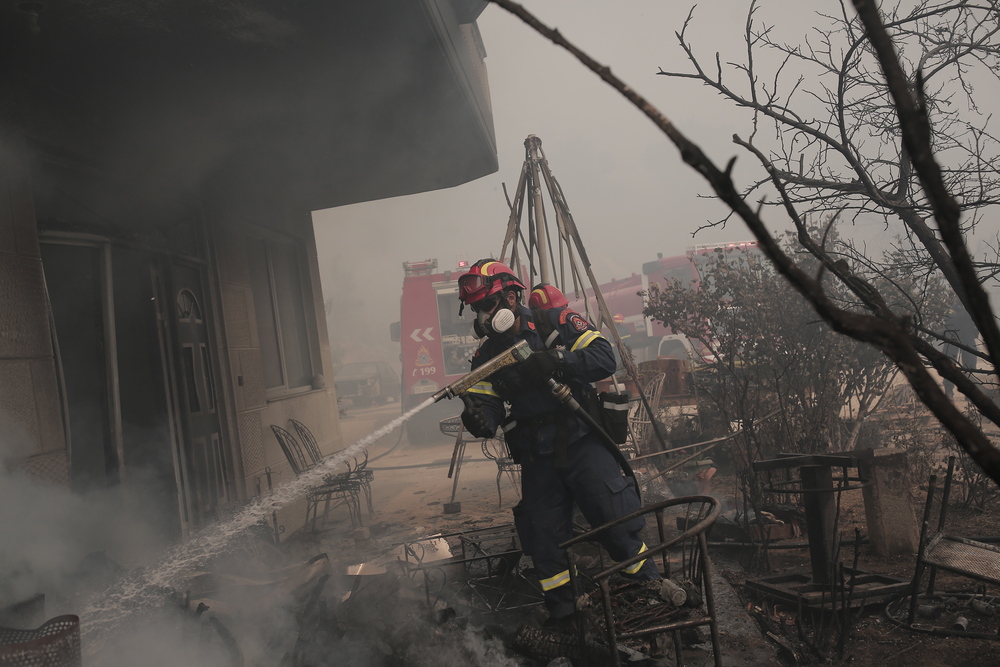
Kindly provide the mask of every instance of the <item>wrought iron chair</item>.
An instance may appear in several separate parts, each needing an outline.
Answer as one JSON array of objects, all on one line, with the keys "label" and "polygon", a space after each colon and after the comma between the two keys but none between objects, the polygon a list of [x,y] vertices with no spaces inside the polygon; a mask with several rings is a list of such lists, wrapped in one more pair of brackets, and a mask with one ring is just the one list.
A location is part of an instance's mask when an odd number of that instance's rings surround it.
[{"label": "wrought iron chair", "polygon": [[[368,457],[368,450],[366,449],[361,460],[357,457],[353,457],[353,466],[351,461],[344,461],[348,471],[341,473],[333,474],[325,478],[331,483],[338,480],[344,479],[356,481],[360,486],[365,496],[367,510],[370,517],[374,515],[371,486],[374,478],[374,472],[367,469]],[[301,422],[294,419],[288,420],[301,439],[314,464],[319,464],[324,457],[321,453],[316,440],[310,429]]]},{"label": "wrought iron chair", "polygon": [[[324,522],[330,512],[332,502],[342,503],[347,507],[353,528],[363,525],[360,508],[359,496],[362,491],[361,485],[358,481],[338,476],[326,476],[323,482],[307,491],[306,525],[309,525],[311,516],[312,530],[315,530],[318,519],[318,508],[320,503],[324,503]],[[306,448],[291,433],[277,425],[270,426],[290,466],[297,477],[318,464],[307,455]]]},{"label": "wrought iron chair", "polygon": [[511,458],[502,434],[494,438],[483,439],[481,445],[484,455],[495,462],[498,470],[496,480],[498,495],[498,506],[502,508],[502,501],[501,480],[506,473],[516,492],[520,498],[520,465]]},{"label": "wrought iron chair", "polygon": [[421,575],[424,584],[427,607],[435,616],[440,601],[447,599],[450,604],[457,602],[478,612],[498,612],[540,606],[544,600],[536,578],[528,574],[523,564],[521,545],[513,523],[454,533],[439,534],[404,543],[398,547],[397,558],[405,573],[412,578]]},{"label": "wrought iron chair", "polygon": [[[706,496],[689,496],[662,501],[576,536],[561,545],[568,553],[573,564],[570,568],[571,584],[577,592],[584,592],[575,599],[582,618],[587,614],[580,606],[584,601],[598,597],[604,620],[595,619],[595,632],[604,632],[614,665],[620,666],[618,645],[624,641],[640,639],[650,641],[657,635],[668,633],[672,636],[678,665],[683,664],[680,630],[687,628],[709,625],[715,667],[722,667],[722,662],[712,580],[712,566],[708,550],[707,533],[720,513],[721,507],[717,499]],[[681,607],[667,604],[637,607],[621,600],[629,586],[642,586],[637,582],[631,584],[619,577],[622,571],[648,558],[657,559],[660,571],[666,579],[673,578],[683,579],[692,586],[690,591],[703,599]],[[599,533],[639,516],[655,517],[656,536],[646,535],[647,550],[622,562],[607,565],[602,554],[598,572],[589,574],[581,570],[587,559],[583,552],[592,549]],[[676,534],[668,535],[666,514],[677,515]],[[580,641],[583,645],[584,627],[578,627]],[[590,582],[590,591],[583,589],[583,584]]]}]

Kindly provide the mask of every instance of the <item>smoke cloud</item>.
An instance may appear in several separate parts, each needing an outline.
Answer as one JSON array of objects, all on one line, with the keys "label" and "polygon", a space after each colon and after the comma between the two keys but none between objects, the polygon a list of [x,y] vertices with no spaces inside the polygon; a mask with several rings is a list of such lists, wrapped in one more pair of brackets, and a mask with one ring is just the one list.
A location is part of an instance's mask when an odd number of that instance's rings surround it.
[{"label": "smoke cloud", "polygon": [[[131,507],[122,502],[121,489],[109,489],[78,494],[63,486],[34,478],[23,472],[12,472],[0,468],[0,533],[5,537],[0,543],[0,607],[11,605],[41,593],[46,594],[46,612],[48,616],[77,612],[71,594],[85,579],[111,574],[112,562],[128,567],[142,562],[166,543],[167,537],[158,528],[158,517],[145,511],[141,504]],[[6,460],[20,448],[18,433],[10,426],[11,420],[0,418],[6,436],[0,443],[0,460]],[[142,487],[143,470],[129,471],[138,487]]]}]

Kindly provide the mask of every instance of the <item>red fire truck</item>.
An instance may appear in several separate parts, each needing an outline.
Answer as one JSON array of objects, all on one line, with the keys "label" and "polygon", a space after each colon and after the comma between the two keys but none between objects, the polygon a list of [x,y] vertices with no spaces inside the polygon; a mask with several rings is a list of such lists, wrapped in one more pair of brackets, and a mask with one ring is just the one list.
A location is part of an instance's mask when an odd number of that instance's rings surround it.
[{"label": "red fire truck", "polygon": [[[468,270],[468,262],[457,262],[453,269],[439,270],[436,258],[422,261],[403,263],[404,275],[400,314],[402,320],[392,326],[392,339],[400,341],[400,358],[402,370],[402,406],[404,411],[411,409],[439,390],[470,371],[470,360],[480,341],[473,336],[471,313],[467,309],[464,317],[459,317],[457,278]],[[407,432],[411,441],[441,438],[438,422],[442,419],[460,414],[463,407],[461,401],[442,401],[424,410],[407,423]]]},{"label": "red fire truck", "polygon": [[[753,241],[735,243],[700,245],[689,248],[684,255],[665,257],[660,253],[656,260],[642,264],[642,274],[633,274],[628,278],[613,280],[599,286],[623,342],[629,347],[636,362],[667,358],[691,358],[694,353],[691,343],[685,337],[675,334],[661,323],[647,318],[642,314],[645,304],[638,292],[648,290],[650,284],[663,285],[666,280],[676,279],[696,289],[699,278],[698,269],[701,262],[719,249],[757,252],[757,243]],[[582,297],[574,300],[570,294],[570,307],[581,313],[587,313],[587,305]],[[588,289],[585,294],[591,306],[591,312],[595,313],[597,308],[592,289]]]}]

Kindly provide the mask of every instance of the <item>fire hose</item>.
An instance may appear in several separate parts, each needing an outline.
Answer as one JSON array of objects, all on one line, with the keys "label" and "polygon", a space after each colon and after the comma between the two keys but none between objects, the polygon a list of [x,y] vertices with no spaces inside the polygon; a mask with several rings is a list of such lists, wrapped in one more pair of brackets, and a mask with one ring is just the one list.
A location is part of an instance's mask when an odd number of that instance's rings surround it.
[{"label": "fire hose", "polygon": [[449,399],[464,395],[471,387],[484,380],[500,369],[526,360],[533,353],[526,341],[522,340],[477,368],[436,393],[431,397],[435,403],[447,398]]},{"label": "fire hose", "polygon": [[[471,398],[466,394],[469,389],[502,368],[525,361],[532,353],[527,341],[522,340],[469,373],[449,385],[432,396],[435,403],[446,398],[460,397],[468,407]],[[554,398],[563,406],[580,418],[599,438],[606,449],[610,452],[625,475],[633,480],[638,495],[640,493],[637,479],[629,463],[612,438],[594,418],[573,396],[570,388],[550,377],[546,383]]]},{"label": "fire hose", "polygon": [[632,478],[637,494],[641,497],[638,481],[629,463],[612,438],[587,410],[581,406],[573,396],[570,389],[564,384],[558,382],[552,378],[548,378],[547,385],[557,401],[568,408],[584,421],[591,430],[599,436],[604,446],[612,455],[626,476]]}]

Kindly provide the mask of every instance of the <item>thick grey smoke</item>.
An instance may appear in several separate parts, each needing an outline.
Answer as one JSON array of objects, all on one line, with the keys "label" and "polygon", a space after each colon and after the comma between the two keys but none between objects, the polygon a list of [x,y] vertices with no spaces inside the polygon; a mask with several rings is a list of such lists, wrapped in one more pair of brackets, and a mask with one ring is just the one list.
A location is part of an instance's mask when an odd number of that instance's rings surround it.
[{"label": "thick grey smoke", "polygon": [[[40,480],[22,472],[12,472],[0,467],[0,564],[0,609],[44,594],[43,618],[10,618],[4,622],[26,629],[54,616],[65,614],[81,615],[90,600],[101,597],[112,583],[130,569],[150,561],[167,546],[169,538],[161,532],[159,519],[143,502],[123,503],[122,488],[76,493],[65,486]],[[161,666],[224,667],[233,663],[218,637],[206,636],[206,624],[180,608],[179,602],[164,609],[145,610],[136,623],[103,640],[84,643],[84,664],[106,667]],[[0,460],[7,460],[13,452],[19,451],[22,437],[6,418],[0,418],[5,436],[0,441]],[[142,470],[129,470],[130,479],[138,489],[143,487]]]},{"label": "thick grey smoke", "polygon": [[[22,473],[0,469],[0,532],[4,537],[0,542],[0,607],[16,603],[40,593],[47,595],[46,615],[75,612],[73,601],[66,595],[86,578],[107,573],[107,559],[128,566],[142,562],[164,545],[166,538],[158,529],[156,516],[149,514],[141,504],[131,505],[122,502],[120,488],[76,494],[64,486],[43,481]],[[12,452],[21,450],[18,431],[0,414],[4,435],[0,442],[0,460],[7,460]],[[142,487],[142,470],[130,471],[138,487]]]}]

